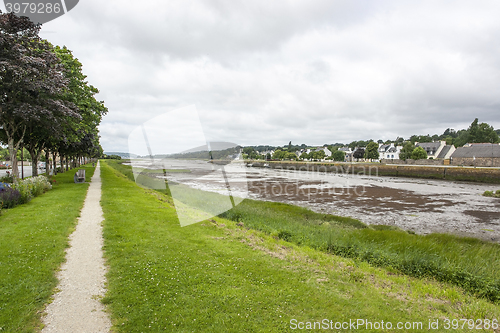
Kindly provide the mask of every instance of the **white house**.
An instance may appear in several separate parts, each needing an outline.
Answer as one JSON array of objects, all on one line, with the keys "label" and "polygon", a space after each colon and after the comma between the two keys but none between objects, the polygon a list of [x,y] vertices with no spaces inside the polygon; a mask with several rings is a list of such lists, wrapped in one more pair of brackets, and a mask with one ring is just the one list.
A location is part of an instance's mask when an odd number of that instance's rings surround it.
[{"label": "white house", "polygon": [[379,151],[379,159],[399,159],[399,155],[401,150],[402,150],[402,146],[396,146],[392,143],[388,145],[384,144],[379,144],[378,153]]}]

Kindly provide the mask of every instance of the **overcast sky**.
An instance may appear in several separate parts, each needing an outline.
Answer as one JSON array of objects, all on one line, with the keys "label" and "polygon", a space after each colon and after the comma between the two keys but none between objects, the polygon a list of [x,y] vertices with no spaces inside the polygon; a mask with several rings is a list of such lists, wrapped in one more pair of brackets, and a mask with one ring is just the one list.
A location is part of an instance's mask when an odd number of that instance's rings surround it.
[{"label": "overcast sky", "polygon": [[[440,134],[447,128],[466,129],[475,117],[500,129],[500,1],[401,1],[278,1],[216,1],[176,1],[82,0],[70,13],[43,25],[42,36],[57,45],[66,45],[83,64],[90,83],[100,89],[99,99],[103,99],[109,110],[100,127],[101,143],[105,151],[128,151],[128,136],[139,125],[155,117],[180,108],[195,105],[208,141],[231,141],[243,145],[303,143],[314,145],[370,139],[394,139],[399,136],[407,138],[413,134]],[[170,133],[169,124],[163,124],[166,137]]]}]

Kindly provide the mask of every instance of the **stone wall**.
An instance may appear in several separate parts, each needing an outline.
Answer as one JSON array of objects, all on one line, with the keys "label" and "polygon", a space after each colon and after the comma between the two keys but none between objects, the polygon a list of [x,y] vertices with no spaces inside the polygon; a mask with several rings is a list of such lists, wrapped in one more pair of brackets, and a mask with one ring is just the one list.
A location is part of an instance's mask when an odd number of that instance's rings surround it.
[{"label": "stone wall", "polygon": [[465,166],[487,167],[500,167],[500,158],[476,158],[475,160],[472,158],[453,158],[450,165]]},{"label": "stone wall", "polygon": [[299,162],[286,162],[273,161],[269,162],[252,162],[252,167],[268,167],[273,169],[290,170],[308,172],[329,172],[347,174],[373,176],[387,176],[438,179],[468,181],[492,183],[500,183],[500,169],[492,168],[478,168],[450,166],[427,166],[405,165],[388,165],[377,163],[321,163]]},{"label": "stone wall", "polygon": [[445,160],[441,159],[423,159],[417,160],[409,159],[405,160],[393,159],[383,159],[380,161],[384,164],[388,164],[409,165],[443,165]]}]

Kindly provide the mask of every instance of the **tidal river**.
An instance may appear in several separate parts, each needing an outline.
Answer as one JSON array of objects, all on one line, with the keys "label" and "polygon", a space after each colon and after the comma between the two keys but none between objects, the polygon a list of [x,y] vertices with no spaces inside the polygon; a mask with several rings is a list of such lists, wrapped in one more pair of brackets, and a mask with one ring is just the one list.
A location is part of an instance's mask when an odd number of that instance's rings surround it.
[{"label": "tidal river", "polygon": [[226,188],[226,183],[230,183],[231,193],[235,196],[288,203],[309,208],[317,212],[353,217],[369,224],[379,224],[395,226],[421,234],[438,232],[469,236],[500,243],[500,199],[483,197],[484,191],[500,189],[499,185],[406,178],[369,176],[300,171],[290,171],[240,166],[235,168],[226,167],[227,182],[220,174],[220,170],[205,161],[189,162],[174,160],[165,160],[166,170],[181,169],[190,169],[189,173],[167,171],[167,180],[185,184],[198,189],[223,193]]}]

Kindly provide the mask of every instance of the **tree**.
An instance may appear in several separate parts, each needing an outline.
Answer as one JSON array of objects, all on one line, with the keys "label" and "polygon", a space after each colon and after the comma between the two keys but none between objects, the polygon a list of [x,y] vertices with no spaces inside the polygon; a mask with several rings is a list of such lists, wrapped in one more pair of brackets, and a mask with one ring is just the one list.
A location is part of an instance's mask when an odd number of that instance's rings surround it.
[{"label": "tree", "polygon": [[402,160],[404,160],[412,158],[412,154],[415,148],[415,145],[410,142],[407,142],[403,147],[400,152],[399,157]]},{"label": "tree", "polygon": [[411,158],[415,160],[422,159],[427,159],[427,154],[425,150],[422,147],[418,146],[413,151],[411,155]]},{"label": "tree", "polygon": [[335,161],[344,161],[345,159],[345,152],[338,150],[337,150],[332,153],[332,159]]},{"label": "tree", "polygon": [[[78,116],[67,104],[60,100],[59,95],[68,86],[63,74],[63,68],[58,57],[54,53],[51,45],[39,37],[40,25],[35,25],[26,17],[18,17],[12,13],[0,15],[0,123],[5,141],[8,145],[10,157],[13,165],[17,165],[17,152],[24,140],[27,129],[30,124],[44,124],[60,117]],[[14,166],[13,171],[14,180],[18,178],[18,170]]]},{"label": "tree", "polygon": [[364,156],[366,158],[364,159],[368,159],[372,160],[380,158],[379,157],[378,149],[379,145],[375,142],[371,142],[367,145]]},{"label": "tree", "polygon": [[286,154],[286,152],[282,150],[278,149],[274,152],[273,157],[273,159],[277,159],[280,160],[284,158]]},{"label": "tree", "polygon": [[365,154],[365,149],[363,148],[359,148],[355,150],[353,154],[353,157],[357,159],[363,158]]},{"label": "tree", "polygon": [[64,74],[69,83],[67,88],[64,92],[62,98],[75,106],[81,118],[80,122],[73,118],[66,118],[66,127],[61,127],[59,131],[52,134],[52,144],[49,148],[54,152],[58,150],[62,158],[61,152],[65,152],[71,156],[76,157],[96,157],[100,155],[101,148],[99,142],[99,134],[98,127],[103,117],[108,111],[103,102],[96,100],[95,95],[99,93],[98,89],[87,82],[86,77],[82,71],[82,64],[75,58],[70,50],[65,47],[55,46],[54,51],[60,59],[65,69]]},{"label": "tree", "polygon": [[291,152],[285,152],[284,157],[283,155],[283,159],[290,160],[297,160],[297,155],[295,153]]},{"label": "tree", "polygon": [[304,152],[298,157],[302,160],[307,159],[309,159],[309,154],[305,152]]}]

